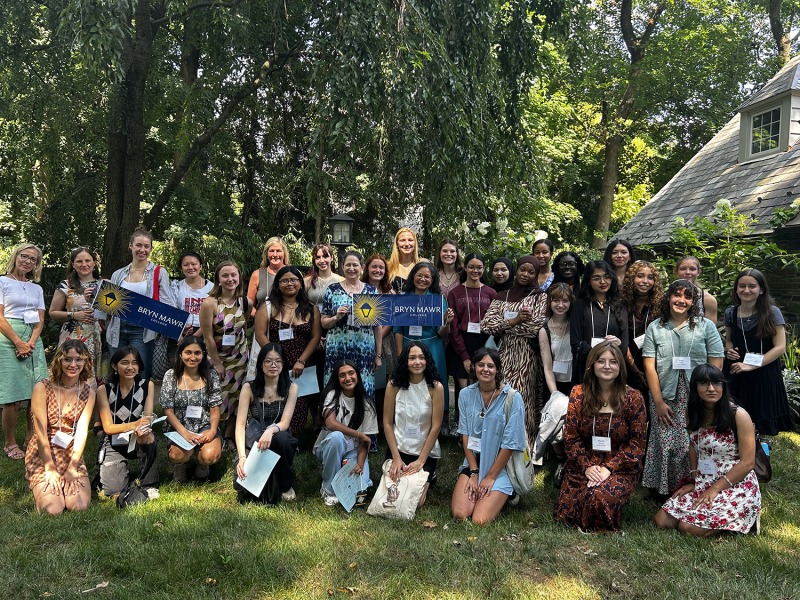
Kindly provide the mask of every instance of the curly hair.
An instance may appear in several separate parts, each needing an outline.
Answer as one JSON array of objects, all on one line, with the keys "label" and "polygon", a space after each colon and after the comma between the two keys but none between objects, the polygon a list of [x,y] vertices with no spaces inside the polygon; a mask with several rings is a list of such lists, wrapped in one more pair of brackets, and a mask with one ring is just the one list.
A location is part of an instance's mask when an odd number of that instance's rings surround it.
[{"label": "curly hair", "polygon": [[435,382],[443,382],[437,369],[431,352],[427,346],[422,342],[414,340],[408,343],[397,358],[395,369],[392,375],[391,381],[394,386],[403,389],[408,389],[410,385],[410,378],[408,366],[409,356],[411,348],[418,347],[422,352],[426,362],[425,370],[423,375],[428,387],[433,387]]},{"label": "curly hair", "polygon": [[687,315],[690,329],[694,328],[696,321],[700,318],[698,302],[701,293],[700,288],[688,280],[684,279],[679,279],[672,282],[664,294],[659,307],[660,317],[660,322],[662,326],[666,325],[670,318],[671,313],[670,308],[670,299],[673,294],[680,290],[690,290],[692,297],[692,302]]},{"label": "curly hair", "polygon": [[623,282],[622,291],[622,300],[627,309],[629,314],[633,314],[635,310],[637,297],[635,287],[635,276],[647,268],[651,270],[654,276],[654,284],[648,295],[648,302],[650,309],[650,315],[654,317],[658,317],[662,300],[664,294],[663,285],[659,271],[653,264],[645,260],[637,260],[631,264],[627,271]]},{"label": "curly hair", "polygon": [[92,357],[86,345],[78,339],[72,339],[67,340],[58,347],[52,360],[50,366],[50,380],[55,383],[60,382],[63,372],[62,361],[70,350],[75,350],[85,362],[79,376],[79,381],[83,383],[87,381],[93,374]]}]

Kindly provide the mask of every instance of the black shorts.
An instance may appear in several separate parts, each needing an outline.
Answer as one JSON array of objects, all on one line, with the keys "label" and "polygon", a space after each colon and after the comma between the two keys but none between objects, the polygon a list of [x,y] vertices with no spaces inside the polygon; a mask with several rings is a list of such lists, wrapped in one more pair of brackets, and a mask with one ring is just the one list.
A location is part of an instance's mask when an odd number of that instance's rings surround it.
[{"label": "black shorts", "polygon": [[[436,467],[438,462],[438,458],[434,458],[429,455],[423,465],[423,469],[428,473],[428,483],[432,485],[436,480]],[[399,452],[401,460],[406,464],[416,461],[420,457],[418,456],[412,455],[401,452]],[[392,460],[392,455],[389,449],[387,447],[386,459]]]}]

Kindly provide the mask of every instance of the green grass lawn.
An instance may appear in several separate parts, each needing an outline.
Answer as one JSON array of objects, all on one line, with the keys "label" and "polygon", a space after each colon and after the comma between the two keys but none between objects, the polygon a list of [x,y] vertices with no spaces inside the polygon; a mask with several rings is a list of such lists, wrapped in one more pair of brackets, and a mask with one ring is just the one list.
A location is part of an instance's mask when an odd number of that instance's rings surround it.
[{"label": "green grass lawn", "polygon": [[[23,464],[0,457],[0,597],[5,598],[310,598],[482,598],[486,597],[537,598],[800,598],[800,434],[781,434],[773,450],[774,479],[763,488],[762,536],[728,536],[711,540],[690,539],[675,532],[659,532],[650,522],[657,507],[639,489],[624,513],[625,535],[586,535],[552,521],[551,513],[556,494],[551,481],[551,464],[537,475],[536,490],[515,508],[504,511],[496,523],[483,528],[450,519],[449,500],[461,454],[453,441],[444,443],[439,482],[413,522],[394,522],[324,506],[319,496],[319,467],[309,451],[299,454],[296,463],[298,500],[275,507],[236,504],[229,461],[212,472],[219,480],[203,485],[173,485],[167,464],[162,463],[161,498],[122,512],[109,500],[95,500],[87,512],[54,518],[37,515],[23,473]],[[369,456],[373,473],[379,472],[382,454]],[[107,586],[84,594],[105,581]],[[85,455],[94,458],[94,444]]]}]

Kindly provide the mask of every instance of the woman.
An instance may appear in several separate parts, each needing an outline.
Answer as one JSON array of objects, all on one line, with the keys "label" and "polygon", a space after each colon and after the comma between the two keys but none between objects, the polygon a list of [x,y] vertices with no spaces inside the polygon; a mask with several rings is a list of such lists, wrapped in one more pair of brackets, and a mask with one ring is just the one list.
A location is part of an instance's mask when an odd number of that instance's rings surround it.
[{"label": "woman", "polygon": [[[268,297],[268,302],[262,304],[257,311],[255,323],[255,338],[261,348],[269,342],[281,345],[291,375],[295,378],[299,378],[307,367],[315,373],[314,354],[319,345],[321,334],[320,315],[316,305],[311,303],[307,295],[301,272],[295,266],[285,266],[276,273],[273,287]],[[308,406],[305,396],[297,399],[296,406],[292,416],[291,431],[294,436],[299,436],[306,426],[308,413]]]},{"label": "woman", "polygon": [[378,327],[369,327],[350,324],[350,319],[354,294],[377,294],[377,289],[359,280],[363,270],[363,257],[359,252],[349,251],[345,255],[343,265],[345,280],[331,285],[325,295],[321,320],[323,329],[328,331],[326,338],[325,383],[329,384],[335,366],[345,359],[352,360],[359,370],[359,377],[363,382],[367,395],[374,397],[374,377],[373,370],[382,364],[382,357],[376,353],[376,348],[382,348],[382,329]]},{"label": "woman", "polygon": [[[47,376],[47,368],[41,336],[44,320],[44,300],[42,288],[36,283],[40,280],[42,251],[32,244],[21,244],[14,249],[7,265],[6,274],[0,278],[0,368],[0,405],[2,409],[2,423],[5,443],[3,451],[10,460],[22,460],[25,455],[16,442],[16,430],[20,402],[30,399],[36,383]],[[32,434],[29,423],[26,441]]]},{"label": "woman", "polygon": [[584,271],[584,265],[582,259],[577,253],[570,251],[562,251],[557,255],[553,261],[554,283],[563,282],[567,284],[572,288],[573,294],[577,297],[580,291],[581,281]]},{"label": "woman", "polygon": [[529,254],[519,259],[516,271],[514,286],[505,292],[496,295],[481,323],[481,330],[494,336],[499,342],[499,353],[504,365],[505,380],[521,394],[525,407],[525,424],[529,444],[532,448],[537,434],[541,411],[545,401],[541,358],[530,341],[537,338],[539,330],[545,321],[547,297],[536,285],[538,277],[538,261]]},{"label": "woman", "polygon": [[508,291],[513,285],[515,274],[515,270],[511,260],[504,257],[500,257],[493,262],[491,267],[492,283],[492,288],[498,293]]},{"label": "woman", "polygon": [[182,483],[187,481],[187,464],[193,456],[198,460],[194,475],[198,479],[206,479],[209,475],[209,467],[219,461],[222,450],[220,424],[220,407],[223,403],[221,396],[219,376],[215,370],[209,368],[206,347],[201,337],[187,336],[178,345],[179,358],[174,369],[167,371],[162,384],[160,402],[167,420],[166,431],[174,431],[194,446],[187,451],[172,441],[168,442],[169,458],[174,466],[174,481]]},{"label": "woman", "polygon": [[738,274],[733,287],[734,304],[725,311],[724,321],[726,332],[725,348],[730,381],[731,393],[741,407],[748,412],[760,433],[767,435],[776,435],[781,431],[793,431],[795,427],[782,375],[780,360],[786,349],[785,322],[781,312],[772,300],[764,275],[756,269],[745,269]]},{"label": "woman", "polygon": [[37,511],[57,516],[65,511],[80,511],[88,508],[91,498],[91,488],[83,457],[90,421],[95,400],[91,358],[87,348],[80,340],[72,339],[67,341],[56,350],[50,369],[50,377],[43,379],[34,386],[31,401],[34,435],[28,444],[25,459],[25,476],[32,491]]},{"label": "woman", "polygon": [[265,342],[257,358],[255,379],[244,384],[240,395],[236,426],[236,444],[238,456],[236,475],[242,479],[246,479],[245,462],[254,445],[261,451],[268,449],[280,456],[260,496],[256,498],[237,483],[233,484],[238,493],[240,501],[255,500],[276,505],[279,500],[292,501],[296,496],[293,486],[294,475],[292,469],[293,460],[297,450],[298,441],[289,430],[297,399],[298,386],[291,382],[289,376],[291,365],[286,359],[281,345]]},{"label": "woman", "polygon": [[[684,256],[676,262],[675,271],[676,278],[685,279],[696,285],[702,272],[701,264],[698,259],[692,256]],[[698,300],[699,316],[708,318],[716,325],[718,316],[718,304],[716,298],[707,291],[699,287],[700,293]]]},{"label": "woman", "polygon": [[[173,306],[175,302],[170,285],[169,275],[166,270],[148,260],[152,250],[152,235],[143,227],[137,227],[129,239],[129,246],[132,256],[132,263],[112,273],[111,282],[118,286]],[[132,346],[136,348],[144,362],[143,378],[150,379],[153,361],[153,354],[156,332],[121,321],[119,317],[111,316],[106,329],[106,336],[111,356],[122,346]]]},{"label": "woman", "polygon": [[[374,372],[375,382],[375,404],[377,412],[379,427],[383,424],[383,409],[387,380],[395,370],[396,358],[393,336],[391,334],[391,326],[386,326],[381,329],[382,347],[376,349],[376,355],[381,358],[381,367]],[[373,254],[366,261],[361,280],[376,289],[379,294],[395,294],[388,276],[387,258],[380,254]],[[374,442],[370,449],[371,453],[377,451],[377,447]]]},{"label": "woman", "polygon": [[707,537],[726,531],[749,533],[755,524],[757,532],[760,526],[761,495],[757,478],[754,470],[756,441],[752,422],[747,412],[731,403],[723,373],[712,365],[701,365],[693,372],[690,382],[690,396],[687,408],[687,426],[691,443],[689,447],[690,474],[689,481],[678,489],[655,516],[656,526],[666,529],[676,529],[683,533],[700,537]]},{"label": "woman", "polygon": [[278,270],[291,263],[288,247],[280,236],[273,236],[268,239],[264,246],[260,267],[251,274],[247,290],[247,295],[252,311],[251,316],[254,316],[257,309],[266,299],[273,286],[274,277]]},{"label": "woman", "polygon": [[603,260],[611,266],[617,278],[619,287],[621,288],[628,268],[636,259],[634,250],[631,244],[625,240],[617,238],[610,241],[606,248]]},{"label": "woman", "polygon": [[[444,348],[444,340],[449,338],[450,332],[450,324],[454,316],[454,311],[447,307],[446,301],[442,297],[442,308],[444,315],[443,324],[439,326],[396,326],[392,328],[395,340],[395,349],[398,356],[402,353],[404,347],[414,341],[421,341],[428,347],[434,360],[435,366],[443,384],[448,381],[447,363]],[[411,271],[403,287],[403,294],[429,295],[442,293],[439,287],[438,272],[430,262],[419,262]],[[449,416],[449,390],[444,386],[444,410],[443,423],[440,433],[445,436],[450,435]]]},{"label": "woman", "polygon": [[184,276],[184,280],[176,280],[172,282],[173,293],[178,308],[187,312],[191,315],[186,325],[183,335],[199,335],[200,325],[200,310],[204,300],[213,288],[213,282],[206,280],[201,274],[204,261],[196,252],[185,252],[180,257],[178,262],[180,269]]},{"label": "woman", "polygon": [[579,295],[573,307],[570,319],[570,338],[574,360],[573,383],[578,384],[582,382],[587,358],[591,348],[603,341],[610,341],[617,345],[625,357],[629,343],[627,308],[619,300],[619,287],[617,278],[610,265],[604,261],[596,260],[587,265]]},{"label": "woman", "polygon": [[628,374],[628,384],[637,389],[644,395],[648,393],[646,377],[644,371],[644,360],[642,354],[646,330],[650,323],[656,320],[659,316],[659,309],[664,292],[659,272],[653,264],[647,261],[637,260],[631,264],[626,274],[622,288],[622,300],[627,310],[628,318],[629,344],[626,358]]},{"label": "woman", "polygon": [[95,319],[91,303],[100,278],[97,254],[87,247],[80,246],[72,249],[67,269],[66,279],[60,282],[54,293],[49,310],[49,316],[56,322],[63,323],[59,336],[59,346],[69,339],[78,339],[83,341],[90,353],[94,370],[95,379],[99,380],[100,357],[102,348],[101,329],[100,323]]},{"label": "woman", "polygon": [[689,441],[686,429],[686,408],[689,396],[689,380],[694,369],[705,362],[721,369],[724,353],[722,342],[714,324],[708,319],[699,316],[697,302],[699,289],[689,280],[675,280],[668,288],[661,302],[659,319],[648,326],[642,352],[650,398],[649,415],[650,429],[642,482],[643,486],[655,490],[653,494],[662,497],[672,493],[680,479],[689,474],[688,451]]},{"label": "woman", "polygon": [[612,532],[621,529],[622,509],[635,489],[641,473],[641,460],[644,455],[647,423],[644,401],[640,392],[627,386],[624,355],[614,342],[604,341],[589,352],[583,385],[576,385],[571,394],[564,429],[564,440],[567,457],[565,478],[554,510],[555,520],[577,527],[583,532]]},{"label": "woman", "polygon": [[366,391],[357,364],[348,360],[343,360],[334,367],[332,376],[324,392],[323,416],[324,426],[314,446],[314,454],[322,464],[322,477],[321,496],[326,506],[334,506],[339,502],[332,488],[332,480],[341,467],[350,460],[356,460],[355,474],[361,477],[360,491],[366,490],[371,484],[367,455],[371,440],[370,436],[377,435],[378,427],[374,405]]},{"label": "woman", "polygon": [[225,431],[226,442],[232,450],[235,419],[231,418],[236,414],[236,403],[245,378],[249,359],[246,335],[249,308],[247,298],[243,297],[243,287],[241,270],[235,261],[221,261],[217,266],[214,277],[214,286],[202,304],[200,314],[201,331],[211,364],[221,386],[222,407],[220,413],[220,420],[227,420]]},{"label": "woman", "polygon": [[538,333],[538,342],[541,354],[545,381],[549,395],[558,390],[568,397],[573,387],[572,381],[573,371],[569,318],[574,298],[572,290],[566,283],[560,282],[551,285],[547,293],[547,307],[546,312],[547,320]]},{"label": "woman", "polygon": [[400,293],[404,285],[409,273],[415,264],[419,262],[418,247],[417,237],[413,230],[407,227],[401,227],[396,233],[389,260],[387,264],[389,277],[395,292]]},{"label": "woman", "polygon": [[439,278],[441,292],[446,298],[450,291],[459,285],[464,269],[461,259],[460,251],[456,242],[449,239],[445,239],[439,244],[435,257],[435,264]]},{"label": "woman", "polygon": [[393,460],[389,473],[393,481],[398,481],[400,477],[413,474],[422,469],[428,473],[428,479],[418,503],[420,507],[424,505],[428,488],[436,480],[436,466],[442,452],[437,438],[442,424],[444,407],[444,391],[429,350],[422,342],[411,342],[398,357],[397,367],[387,387],[384,410],[383,425],[388,447],[386,458]]},{"label": "woman", "polygon": [[513,486],[505,468],[514,451],[525,450],[525,419],[522,396],[503,380],[502,362],[499,354],[493,349],[481,348],[471,356],[478,382],[466,388],[462,395],[458,432],[461,436],[465,457],[452,495],[451,510],[455,519],[470,519],[478,525],[490,524],[497,516],[507,501],[514,496]]},{"label": "woman", "polygon": [[133,346],[127,346],[118,349],[110,359],[111,371],[110,380],[97,389],[97,406],[105,435],[98,452],[98,462],[101,488],[107,496],[115,496],[124,490],[130,481],[128,461],[138,458],[142,463],[139,475],[140,485],[151,500],[159,497],[159,480],[156,439],[150,427],[154,413],[154,382],[142,378],[140,374],[143,369],[141,357]]},{"label": "woman", "polygon": [[552,242],[547,239],[539,239],[534,242],[531,253],[538,262],[539,271],[537,279],[537,285],[545,292],[554,280],[554,273],[551,267],[551,260],[553,256],[554,247]]}]

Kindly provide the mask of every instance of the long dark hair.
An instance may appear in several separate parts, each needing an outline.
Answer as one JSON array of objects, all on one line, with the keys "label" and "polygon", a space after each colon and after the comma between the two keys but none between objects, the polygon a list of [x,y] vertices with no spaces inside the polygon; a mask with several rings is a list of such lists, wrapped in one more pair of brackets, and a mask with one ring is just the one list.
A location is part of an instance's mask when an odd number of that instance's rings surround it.
[{"label": "long dark hair", "polygon": [[269,293],[268,299],[273,307],[279,308],[278,315],[283,308],[284,304],[283,295],[280,290],[280,280],[286,273],[290,273],[296,276],[299,280],[299,284],[300,288],[296,298],[297,302],[297,306],[295,310],[295,315],[303,321],[310,315],[313,323],[313,308],[306,291],[303,275],[297,267],[290,265],[283,267],[275,274],[272,287]]},{"label": "long dark hair", "polygon": [[416,347],[420,348],[426,361],[426,367],[423,375],[428,387],[433,387],[436,381],[442,382],[441,377],[437,369],[430,349],[422,342],[414,340],[409,342],[403,349],[396,361],[395,369],[392,375],[392,384],[396,387],[403,389],[408,389],[410,385],[410,377],[408,367],[408,361],[411,348]]},{"label": "long dark hair", "polygon": [[605,352],[611,352],[619,365],[619,373],[613,384],[609,405],[615,413],[620,413],[627,389],[626,381],[627,377],[626,361],[620,349],[610,341],[600,343],[590,350],[586,362],[586,367],[583,378],[583,396],[582,410],[583,416],[593,416],[598,414],[602,406],[599,381],[594,371],[594,365]]},{"label": "long dark hair", "polygon": [[440,243],[436,251],[435,258],[435,265],[438,270],[444,271],[444,266],[441,260],[441,250],[446,245],[453,245],[456,249],[456,258],[454,266],[456,272],[460,277],[464,271],[464,267],[461,258],[461,251],[456,241],[449,239],[443,239]]},{"label": "long dark hair", "polygon": [[282,345],[275,343],[267,343],[261,348],[257,357],[255,378],[249,382],[254,400],[262,398],[264,394],[265,384],[265,377],[263,369],[263,365],[267,354],[274,351],[279,354],[282,361],[282,368],[278,377],[277,392],[281,398],[285,398],[288,394],[291,383],[289,375],[289,366],[286,360]]},{"label": "long dark hair", "polygon": [[118,387],[120,380],[119,373],[114,367],[124,358],[128,355],[132,355],[139,367],[139,371],[133,380],[137,382],[142,378],[142,373],[144,370],[144,364],[140,354],[134,346],[128,345],[118,348],[110,358],[111,372],[109,379],[109,383],[114,387]]},{"label": "long dark hair", "polygon": [[578,296],[582,299],[588,302],[594,298],[594,291],[591,286],[591,279],[595,270],[600,270],[611,278],[611,285],[607,294],[607,302],[612,303],[616,301],[619,296],[619,284],[615,273],[611,265],[603,260],[593,260],[586,265],[580,290]]},{"label": "long dark hair", "polygon": [[334,405],[323,413],[322,417],[325,420],[330,413],[338,414],[339,400],[343,392],[339,380],[339,370],[346,365],[351,367],[355,370],[357,377],[357,381],[354,393],[354,408],[353,413],[347,426],[353,429],[358,430],[362,424],[365,414],[367,410],[375,412],[374,406],[371,398],[367,395],[359,368],[353,361],[346,359],[336,364],[333,369],[330,379],[323,392],[324,401],[327,402],[329,395],[333,394]]},{"label": "long dark hair", "polygon": [[429,289],[432,294],[441,294],[438,272],[436,268],[432,263],[425,261],[416,264],[411,270],[408,277],[403,285],[402,292],[408,294],[415,293],[414,278],[417,272],[422,268],[426,268],[430,271],[432,279],[430,288]]},{"label": "long dark hair", "polygon": [[466,265],[472,260],[476,260],[480,261],[483,265],[483,272],[481,276],[479,281],[484,284],[487,284],[487,280],[486,278],[487,274],[486,261],[485,257],[481,254],[477,253],[468,253],[464,258],[464,268],[462,274],[461,272],[460,281],[462,284],[466,282],[468,273]]},{"label": "long dark hair", "polygon": [[603,260],[612,266],[612,254],[614,249],[618,244],[623,246],[629,251],[629,258],[628,262],[625,266],[626,270],[632,263],[636,261],[636,255],[633,246],[627,241],[619,238],[615,238],[610,241],[606,247]]},{"label": "long dark hair", "polygon": [[321,242],[314,245],[311,250],[311,260],[312,264],[310,272],[310,287],[315,290],[319,276],[319,270],[316,264],[316,254],[321,250],[323,254],[323,257],[327,256],[331,257],[331,262],[330,269],[332,273],[335,273],[336,266],[334,253],[333,253],[329,244]]},{"label": "long dark hair", "polygon": [[662,326],[666,325],[670,318],[671,313],[670,308],[670,298],[677,290],[690,290],[692,295],[692,302],[687,315],[689,328],[694,328],[699,316],[698,298],[702,292],[699,287],[688,280],[684,279],[679,279],[672,282],[664,293],[659,309],[660,315],[660,322]]},{"label": "long dark hair", "polygon": [[694,369],[689,383],[690,391],[687,407],[687,429],[691,431],[697,430],[703,425],[704,419],[703,413],[705,405],[698,392],[698,385],[702,382],[710,382],[722,384],[722,393],[720,399],[715,405],[712,423],[718,433],[731,431],[736,434],[735,409],[730,400],[727,380],[721,370],[711,364],[701,364]]},{"label": "long dark hair", "polygon": [[475,364],[482,359],[488,356],[493,362],[496,368],[495,381],[496,389],[499,389],[502,383],[502,364],[500,355],[498,351],[484,346],[485,347],[478,348],[473,354],[471,358],[472,366],[471,373],[474,377],[475,373]]},{"label": "long dark hair", "polygon": [[766,279],[761,271],[750,268],[744,270],[739,273],[733,285],[733,300],[735,305],[740,306],[741,302],[738,296],[737,291],[738,283],[742,277],[747,276],[754,278],[762,291],[755,303],[755,312],[757,315],[758,321],[756,334],[758,338],[770,338],[774,336],[777,330],[777,326],[775,320],[772,310],[774,302],[770,294]]},{"label": "long dark hair", "polygon": [[177,388],[177,381],[183,376],[185,368],[181,355],[184,349],[191,345],[196,344],[202,349],[203,356],[198,365],[198,374],[206,385],[206,390],[210,392],[211,386],[211,378],[206,346],[202,337],[193,336],[187,336],[178,344],[177,351],[177,355],[175,360],[174,373]]},{"label": "long dark hair", "polygon": [[80,290],[82,286],[82,283],[78,274],[74,267],[74,261],[78,254],[85,252],[91,256],[95,262],[95,265],[92,274],[95,280],[100,279],[99,260],[97,253],[86,246],[79,246],[71,250],[70,256],[67,268],[67,272],[66,276],[68,284],[72,289]]}]

